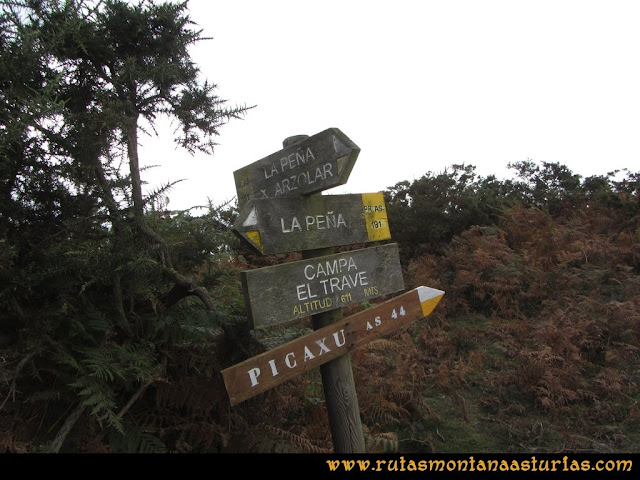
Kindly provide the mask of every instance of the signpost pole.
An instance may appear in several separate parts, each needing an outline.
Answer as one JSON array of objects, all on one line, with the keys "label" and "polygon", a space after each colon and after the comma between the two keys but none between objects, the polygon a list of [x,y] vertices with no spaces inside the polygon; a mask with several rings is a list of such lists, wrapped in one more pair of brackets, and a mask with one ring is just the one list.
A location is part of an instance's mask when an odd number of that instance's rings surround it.
[{"label": "signpost pole", "polygon": [[[350,357],[347,353],[320,366],[323,388],[335,453],[365,453],[365,443]],[[311,316],[313,329],[317,330],[336,322],[343,318],[341,309],[336,309]],[[331,248],[302,251],[304,259],[320,257],[332,253]]]},{"label": "signpost pole", "polygon": [[[365,453],[365,443],[350,357],[348,353],[319,366],[320,369],[333,444],[335,453]],[[341,309],[336,309],[311,316],[313,329],[317,330],[338,321],[343,318]],[[333,254],[331,247],[312,250],[306,250],[302,252],[303,259],[309,259]],[[292,137],[289,137],[282,142],[284,148],[308,138],[305,134]]]}]

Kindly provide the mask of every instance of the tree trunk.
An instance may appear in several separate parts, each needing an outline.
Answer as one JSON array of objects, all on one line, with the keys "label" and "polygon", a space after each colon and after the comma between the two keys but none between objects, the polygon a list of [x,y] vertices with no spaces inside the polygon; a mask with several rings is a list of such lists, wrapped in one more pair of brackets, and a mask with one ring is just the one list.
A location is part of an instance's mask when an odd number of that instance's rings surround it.
[{"label": "tree trunk", "polygon": [[143,206],[142,185],[140,173],[138,153],[138,113],[127,119],[126,128],[127,151],[130,169],[133,205],[135,217],[138,221],[143,217]]}]

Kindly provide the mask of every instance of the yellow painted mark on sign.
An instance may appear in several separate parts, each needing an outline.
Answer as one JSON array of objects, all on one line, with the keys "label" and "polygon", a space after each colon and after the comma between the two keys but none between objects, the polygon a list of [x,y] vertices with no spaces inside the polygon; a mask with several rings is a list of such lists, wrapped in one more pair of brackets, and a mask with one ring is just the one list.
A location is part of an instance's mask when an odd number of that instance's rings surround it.
[{"label": "yellow painted mark on sign", "polygon": [[423,316],[428,316],[434,309],[442,298],[445,292],[444,291],[428,287],[421,286],[417,288],[418,292],[422,310]]},{"label": "yellow painted mark on sign", "polygon": [[250,230],[252,231],[247,231],[246,234],[247,237],[262,253],[264,249],[262,241],[260,232],[256,230]]},{"label": "yellow painted mark on sign", "polygon": [[369,241],[378,241],[392,238],[391,237],[383,193],[377,193],[361,194],[365,221]]}]

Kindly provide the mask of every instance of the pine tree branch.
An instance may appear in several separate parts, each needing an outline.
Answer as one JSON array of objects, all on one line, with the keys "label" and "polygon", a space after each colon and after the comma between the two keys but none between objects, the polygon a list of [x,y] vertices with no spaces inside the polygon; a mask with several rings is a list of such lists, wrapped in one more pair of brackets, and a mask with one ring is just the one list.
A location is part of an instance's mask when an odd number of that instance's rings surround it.
[{"label": "pine tree branch", "polygon": [[146,236],[155,243],[162,245],[166,243],[163,237],[153,230],[147,225],[142,220],[138,226],[139,230]]},{"label": "pine tree branch", "polygon": [[79,402],[74,411],[67,418],[62,426],[60,430],[50,445],[49,450],[52,453],[58,453],[64,441],[86,408],[83,402]]},{"label": "pine tree branch", "polygon": [[[127,403],[120,411],[117,415],[117,418],[121,420],[122,418],[135,403],[143,394],[147,389],[155,380],[155,378],[149,380],[140,387]],[[96,438],[98,442],[103,439],[107,432],[103,430]]]},{"label": "pine tree branch", "polygon": [[127,403],[116,416],[121,420],[126,413],[135,403],[142,395],[146,390],[156,379],[150,379],[140,387]]},{"label": "pine tree branch", "polygon": [[41,347],[35,349],[22,359],[18,364],[13,375],[12,382],[7,395],[5,399],[0,406],[0,410],[2,409],[11,396],[13,396],[15,401],[16,382],[20,372],[29,360],[42,351]]},{"label": "pine tree branch", "polygon": [[[183,296],[176,300],[174,299],[172,304],[176,304],[179,299],[189,295],[195,295],[199,297],[208,310],[215,311],[216,307],[207,290],[203,287],[196,284],[187,277],[181,274],[174,269],[171,264],[170,258],[167,251],[167,254],[163,256],[165,272],[184,292]],[[154,231],[142,222],[140,222],[139,227],[141,232],[153,241],[161,245],[165,245],[165,240],[158,233]],[[176,289],[171,291],[176,293]]]},{"label": "pine tree branch", "polygon": [[96,179],[103,194],[103,200],[112,218],[112,222],[114,225],[114,229],[117,229],[116,220],[120,212],[105,174],[104,169],[99,159],[96,159],[95,170]]},{"label": "pine tree branch", "polygon": [[116,272],[113,276],[113,294],[115,305],[116,310],[118,314],[118,325],[129,334],[131,334],[131,327],[130,325],[124,309],[122,293],[121,284],[121,276]]},{"label": "pine tree branch", "polygon": [[164,270],[171,278],[174,282],[186,292],[184,296],[193,295],[197,295],[207,308],[209,311],[215,311],[216,309],[215,305],[208,292],[204,287],[198,286],[188,278],[182,275],[172,268],[168,268]]}]

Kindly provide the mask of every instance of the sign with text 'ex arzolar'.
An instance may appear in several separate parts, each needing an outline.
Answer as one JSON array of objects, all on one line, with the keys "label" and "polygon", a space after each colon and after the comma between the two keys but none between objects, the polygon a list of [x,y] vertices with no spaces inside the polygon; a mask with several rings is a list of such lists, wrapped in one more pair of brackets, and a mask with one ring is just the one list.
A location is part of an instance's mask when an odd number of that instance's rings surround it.
[{"label": "sign with text 'ex arzolar'", "polygon": [[331,128],[298,142],[234,172],[238,205],[240,211],[248,201],[255,198],[269,198],[307,195],[320,192],[346,183],[360,151],[359,147],[337,128]]}]

